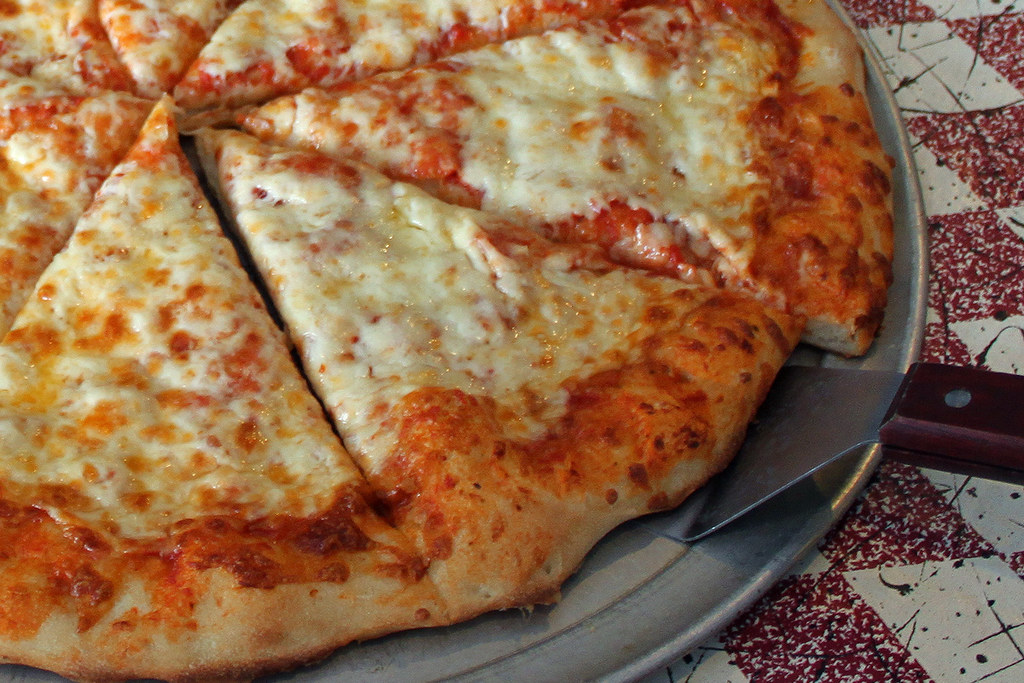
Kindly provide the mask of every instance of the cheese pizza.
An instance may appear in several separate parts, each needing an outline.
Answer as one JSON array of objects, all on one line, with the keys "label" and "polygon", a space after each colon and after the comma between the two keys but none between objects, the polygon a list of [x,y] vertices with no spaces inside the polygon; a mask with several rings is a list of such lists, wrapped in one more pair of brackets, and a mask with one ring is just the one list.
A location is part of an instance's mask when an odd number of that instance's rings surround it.
[{"label": "cheese pizza", "polygon": [[442,619],[444,613],[416,552],[372,511],[361,475],[335,436],[292,362],[286,346],[203,195],[180,148],[168,107],[160,104],[148,120],[138,142],[106,181],[66,247],[53,261],[0,347],[0,440],[4,454],[0,476],[0,644],[4,657],[42,666],[76,678],[147,677],[173,678],[242,675],[303,659],[353,639]]},{"label": "cheese pizza", "polygon": [[243,0],[99,0],[98,16],[109,36],[114,48],[135,82],[136,92],[144,96],[155,97],[172,89],[195,58],[219,24]]},{"label": "cheese pizza", "polygon": [[456,51],[601,14],[607,14],[628,3],[624,0],[372,0],[365,2],[333,0],[248,0],[222,24],[173,91],[180,105],[188,109],[199,110],[250,103],[313,85],[331,85],[430,60]]},{"label": "cheese pizza", "polygon": [[119,60],[99,20],[95,0],[4,0],[0,5],[0,80],[10,76],[27,76],[40,83],[78,94],[94,92],[106,89],[132,91],[133,83],[127,69]]},{"label": "cheese pizza", "polygon": [[78,219],[91,201],[93,193],[131,144],[152,103],[124,93],[108,92],[87,96],[60,93],[23,77],[11,77],[0,82],[0,250],[0,336],[5,332],[53,255],[62,248]]},{"label": "cheese pizza", "polygon": [[878,328],[892,263],[890,166],[871,124],[857,42],[821,0],[284,0],[0,0],[0,639],[0,663],[28,664],[81,680],[237,680],[314,661],[348,643],[402,630],[450,625],[490,611],[550,603],[596,542],[625,520],[674,507],[728,464],[780,367],[801,339],[845,355],[865,352]]},{"label": "cheese pizza", "polygon": [[299,349],[307,374],[389,518],[412,539],[452,612],[462,618],[490,609],[532,602],[552,593],[601,535],[628,518],[673,506],[725,465],[775,373],[795,344],[800,324],[747,298],[611,265],[591,249],[552,244],[513,224],[433,199],[409,185],[391,182],[369,169],[310,153],[271,149],[237,132],[199,138],[205,161]]},{"label": "cheese pizza", "polygon": [[331,91],[313,90],[282,98],[244,116],[242,125],[262,138],[359,158],[438,192],[442,197],[528,223],[555,240],[597,242],[618,262],[675,274],[684,280],[710,282],[751,291],[809,320],[808,341],[845,354],[863,354],[875,334],[884,304],[892,255],[885,159],[862,101],[863,82],[845,79],[804,83],[797,39],[785,15],[769,2],[737,0],[727,13],[718,2],[642,7],[603,21],[590,22],[464,53],[420,68],[386,74]]}]

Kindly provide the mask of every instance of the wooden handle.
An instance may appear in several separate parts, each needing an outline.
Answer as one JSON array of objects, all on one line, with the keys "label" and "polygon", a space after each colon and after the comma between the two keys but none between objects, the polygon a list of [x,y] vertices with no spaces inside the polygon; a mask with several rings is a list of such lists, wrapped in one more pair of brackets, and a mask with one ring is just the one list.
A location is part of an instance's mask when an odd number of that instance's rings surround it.
[{"label": "wooden handle", "polygon": [[929,363],[917,363],[910,369],[880,429],[880,438],[883,444],[900,450],[925,454],[935,463],[950,461],[955,471],[957,462],[1005,471],[1005,479],[1018,481],[1024,471],[1024,376]]}]

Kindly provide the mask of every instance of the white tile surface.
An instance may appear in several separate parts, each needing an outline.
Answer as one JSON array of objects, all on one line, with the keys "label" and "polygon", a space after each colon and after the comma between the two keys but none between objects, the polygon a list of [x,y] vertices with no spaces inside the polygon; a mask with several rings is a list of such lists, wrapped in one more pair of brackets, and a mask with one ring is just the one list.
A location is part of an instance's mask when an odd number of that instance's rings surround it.
[{"label": "white tile surface", "polygon": [[887,66],[897,78],[894,89],[897,102],[901,108],[910,112],[936,112],[951,113],[994,108],[1022,101],[1022,94],[985,62],[976,58],[972,48],[953,33],[949,25],[941,21],[908,24],[898,27],[881,27],[868,29],[867,34],[878,48]]},{"label": "white tile surface", "polygon": [[843,574],[856,592],[873,608],[910,652],[935,679],[941,681],[976,681],[983,678],[988,683],[1018,682],[1024,679],[1024,583],[998,556],[855,571]]},{"label": "white tile surface", "polygon": [[949,328],[965,343],[973,358],[977,359],[984,353],[985,367],[995,371],[1016,374],[1024,374],[1024,316],[1016,315],[1001,321],[992,319],[970,320],[951,323]]},{"label": "white tile surface", "polygon": [[1024,486],[926,469],[921,470],[956,508],[968,523],[998,551],[1007,556],[1024,550]]}]

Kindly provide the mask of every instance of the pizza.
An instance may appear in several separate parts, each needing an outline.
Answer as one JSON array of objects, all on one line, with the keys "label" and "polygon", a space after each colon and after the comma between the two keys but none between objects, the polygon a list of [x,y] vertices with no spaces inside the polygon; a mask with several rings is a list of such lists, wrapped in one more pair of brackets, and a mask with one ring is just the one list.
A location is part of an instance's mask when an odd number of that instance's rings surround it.
[{"label": "pizza", "polygon": [[[741,14],[715,3],[644,6],[612,17],[461,53],[419,68],[390,72],[331,90],[309,89],[274,101],[242,116],[242,126],[263,139],[365,160],[399,177],[428,186],[448,199],[526,223],[555,240],[598,243],[619,263],[672,273],[686,281],[715,283],[759,293],[767,300],[808,320],[807,342],[847,355],[863,354],[874,337],[884,305],[892,255],[887,164],[862,100],[852,97],[850,78],[809,78],[791,30],[775,4],[757,3]],[[836,34],[838,18],[829,14],[812,19]]]},{"label": "pizza", "polygon": [[[202,676],[252,673],[281,658],[323,649],[315,640],[332,631],[343,641],[402,623],[411,626],[443,616],[430,582],[422,581],[423,563],[404,537],[373,512],[360,472],[335,436],[291,360],[285,340],[269,316],[182,153],[168,105],[156,107],[135,145],[107,179],[64,250],[54,258],[2,345],[4,470],[0,620],[6,657],[54,668],[75,678]],[[302,609],[301,625],[272,620],[313,590],[323,595]]]},{"label": "pizza", "polygon": [[109,91],[86,96],[61,93],[23,77],[12,77],[0,81],[0,225],[0,264],[4,276],[0,283],[0,334],[4,333],[53,256],[61,249],[99,185],[127,150],[152,106],[152,102],[124,93]]},{"label": "pizza", "polygon": [[27,76],[38,82],[67,92],[84,93],[106,90],[132,91],[133,85],[127,69],[119,60],[100,22],[95,0],[4,0],[0,5],[0,75]]},{"label": "pizza", "polygon": [[46,4],[0,0],[0,420],[0,662],[32,665],[78,680],[245,679],[315,661],[350,643],[409,629],[450,626],[493,610],[557,603],[561,586],[605,534],[627,520],[676,506],[729,463],[779,370],[801,340],[845,355],[865,353],[880,324],[892,262],[890,163],[873,131],[856,40],[819,0],[461,0],[342,2],[68,0]]},{"label": "pizza", "polygon": [[235,106],[298,90],[311,85],[328,85],[361,78],[378,72],[427,61],[449,53],[602,14],[608,14],[628,3],[624,0],[397,0],[358,2],[338,0],[248,0],[222,24],[173,90],[176,99],[185,109],[198,110]]},{"label": "pizza", "polygon": [[97,9],[99,19],[106,31],[112,46],[131,75],[137,93],[149,97],[158,97],[174,87],[219,25],[243,0],[194,0],[185,2],[164,0],[99,0]]},{"label": "pizza", "polygon": [[[792,318],[758,305],[753,299],[614,266],[593,250],[554,244],[517,225],[435,199],[412,186],[394,182],[368,168],[299,151],[270,148],[241,133],[224,132],[199,138],[202,155],[292,337],[296,340],[304,369],[355,459],[396,527],[412,540],[450,611],[459,619],[487,610],[535,601],[553,592],[601,535],[628,518],[676,505],[731,455],[775,371],[794,346],[800,327]],[[707,363],[708,346],[713,345],[721,362]]]}]

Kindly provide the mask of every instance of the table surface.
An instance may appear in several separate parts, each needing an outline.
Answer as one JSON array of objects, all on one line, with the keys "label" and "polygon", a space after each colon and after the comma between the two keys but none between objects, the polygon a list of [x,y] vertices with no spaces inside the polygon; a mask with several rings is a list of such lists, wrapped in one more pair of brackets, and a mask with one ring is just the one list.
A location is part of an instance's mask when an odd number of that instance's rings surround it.
[{"label": "table surface", "polygon": [[[1024,487],[886,462],[839,525],[768,594],[722,632],[665,669],[652,674],[646,682],[751,681],[1024,681]],[[839,0],[880,56],[909,133],[925,201],[931,268],[923,359],[1024,375],[1024,0]]]}]

